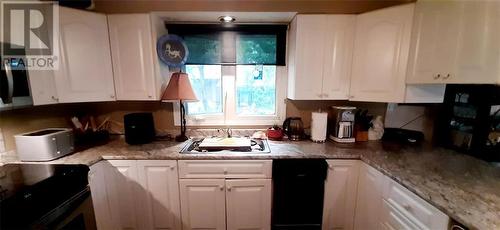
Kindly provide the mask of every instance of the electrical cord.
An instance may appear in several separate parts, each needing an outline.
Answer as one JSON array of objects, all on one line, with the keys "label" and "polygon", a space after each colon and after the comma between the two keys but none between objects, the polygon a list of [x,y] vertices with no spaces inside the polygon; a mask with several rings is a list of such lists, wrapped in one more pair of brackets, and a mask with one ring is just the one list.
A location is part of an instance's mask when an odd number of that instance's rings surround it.
[{"label": "electrical cord", "polygon": [[406,126],[419,119],[425,116],[425,113],[422,114],[407,122],[398,128],[400,128],[400,129]]}]

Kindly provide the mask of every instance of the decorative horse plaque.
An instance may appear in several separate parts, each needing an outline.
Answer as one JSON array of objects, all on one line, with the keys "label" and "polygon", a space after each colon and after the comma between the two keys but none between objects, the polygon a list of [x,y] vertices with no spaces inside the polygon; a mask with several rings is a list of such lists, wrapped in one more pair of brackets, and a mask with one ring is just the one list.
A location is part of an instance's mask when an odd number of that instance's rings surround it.
[{"label": "decorative horse plaque", "polygon": [[157,52],[160,59],[166,64],[170,67],[180,67],[186,63],[189,52],[187,47],[183,39],[176,35],[170,34],[166,34],[159,38],[157,42]]}]

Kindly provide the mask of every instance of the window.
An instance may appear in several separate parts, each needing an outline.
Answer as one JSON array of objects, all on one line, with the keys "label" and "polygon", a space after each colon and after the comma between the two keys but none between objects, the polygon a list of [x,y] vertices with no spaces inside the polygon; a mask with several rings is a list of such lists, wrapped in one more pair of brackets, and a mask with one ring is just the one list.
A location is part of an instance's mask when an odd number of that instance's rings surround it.
[{"label": "window", "polygon": [[196,94],[199,101],[197,102],[192,102],[188,103],[187,109],[186,113],[190,115],[203,114],[215,114],[223,112],[222,107],[222,90],[221,65],[186,65],[186,71],[189,75],[190,82]]},{"label": "window", "polygon": [[276,112],[276,66],[262,66],[238,65],[236,68],[236,111],[238,115],[274,115]]},{"label": "window", "polygon": [[[190,81],[199,101],[186,103],[187,125],[269,125],[280,124],[284,117],[284,102],[286,83],[285,79],[286,70],[284,66],[284,43],[286,36],[286,27],[278,26],[276,30],[271,27],[261,30],[248,26],[243,29],[233,28],[226,30],[210,25],[210,29],[199,25],[182,26],[177,24],[171,27],[167,26],[170,33],[174,33],[183,37],[189,49],[189,54],[185,70],[189,75]],[[176,124],[180,124],[177,111],[174,114]]]},{"label": "window", "polygon": [[[286,71],[285,67],[279,66],[245,65],[221,66],[223,65],[186,65],[186,71],[189,75],[190,81],[199,101],[186,103],[188,125],[194,125],[198,126],[209,125],[269,125],[280,124],[284,117],[285,108],[284,103],[286,83],[284,79]],[[178,110],[174,114],[178,125]]]}]

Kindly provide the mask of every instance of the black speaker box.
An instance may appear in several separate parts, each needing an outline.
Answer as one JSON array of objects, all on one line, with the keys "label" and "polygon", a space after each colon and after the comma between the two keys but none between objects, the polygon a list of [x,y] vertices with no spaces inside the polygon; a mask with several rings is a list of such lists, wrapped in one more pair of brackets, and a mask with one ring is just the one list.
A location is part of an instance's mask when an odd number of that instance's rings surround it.
[{"label": "black speaker box", "polygon": [[124,115],[124,119],[125,141],[130,145],[150,143],[155,139],[155,129],[154,124],[153,117],[152,113],[132,113]]}]

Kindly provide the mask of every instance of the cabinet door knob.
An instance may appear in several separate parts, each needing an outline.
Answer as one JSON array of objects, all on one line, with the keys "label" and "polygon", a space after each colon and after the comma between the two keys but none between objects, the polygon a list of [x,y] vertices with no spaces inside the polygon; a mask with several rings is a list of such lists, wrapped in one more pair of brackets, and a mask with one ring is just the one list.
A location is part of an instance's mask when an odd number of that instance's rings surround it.
[{"label": "cabinet door knob", "polygon": [[412,208],[411,207],[409,204],[404,204],[402,205],[405,210],[410,211],[411,211]]},{"label": "cabinet door knob", "polygon": [[224,186],[219,186],[219,190],[222,191],[224,190]]},{"label": "cabinet door knob", "polygon": [[51,96],[51,99],[57,102],[60,100],[56,97],[54,96],[53,96]]},{"label": "cabinet door knob", "polygon": [[441,76],[441,74],[438,74],[434,76],[434,80],[435,78],[436,80],[440,78]]},{"label": "cabinet door knob", "polygon": [[114,99],[115,97],[115,95],[109,95],[111,96],[109,97]]},{"label": "cabinet door knob", "polygon": [[227,189],[229,192],[232,190],[232,187],[228,186]]},{"label": "cabinet door knob", "polygon": [[447,75],[443,77],[443,79],[447,79],[451,77],[451,74],[448,73]]}]

